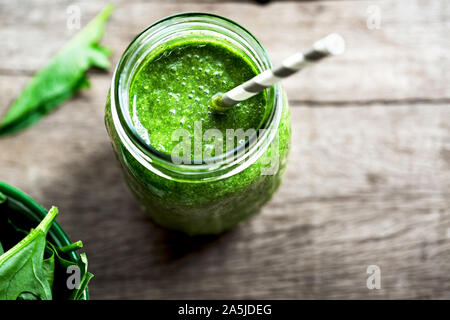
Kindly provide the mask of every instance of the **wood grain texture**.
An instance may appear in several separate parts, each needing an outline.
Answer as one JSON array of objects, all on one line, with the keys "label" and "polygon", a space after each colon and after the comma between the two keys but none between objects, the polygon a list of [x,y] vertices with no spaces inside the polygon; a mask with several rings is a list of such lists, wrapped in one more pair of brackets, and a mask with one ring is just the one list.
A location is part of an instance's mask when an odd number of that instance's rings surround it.
[{"label": "wood grain texture", "polygon": [[[304,46],[328,30],[346,31],[358,46],[341,58],[331,60],[286,84],[291,102],[293,141],[290,160],[283,184],[272,200],[259,214],[230,232],[218,237],[188,238],[156,226],[143,214],[125,186],[113,155],[103,123],[103,110],[111,73],[92,72],[92,88],[83,92],[27,131],[0,140],[0,179],[25,191],[46,206],[57,205],[61,213],[57,219],[73,240],[83,240],[94,277],[90,289],[92,299],[227,298],[327,298],[334,299],[425,298],[450,299],[450,109],[448,105],[448,39],[445,35],[450,11],[445,1],[435,1],[432,6],[419,1],[379,2],[386,17],[381,28],[370,35],[364,24],[365,8],[374,2],[339,1],[275,3],[262,7],[247,3],[163,3],[119,2],[103,42],[115,50],[114,63],[134,34],[156,19],[176,11],[195,10],[218,12],[241,22],[259,37],[277,60],[298,44]],[[32,75],[72,33],[64,29],[65,9],[70,2],[29,1],[28,11],[8,2],[0,1],[0,115]],[[368,290],[366,268],[370,265],[379,265],[382,277],[382,290]],[[104,4],[84,1],[78,3],[90,18]],[[291,37],[285,30],[309,30]],[[268,10],[275,12],[279,26],[272,19]],[[417,25],[407,28],[408,21],[417,21]],[[386,72],[392,72],[393,78],[386,80]]]}]

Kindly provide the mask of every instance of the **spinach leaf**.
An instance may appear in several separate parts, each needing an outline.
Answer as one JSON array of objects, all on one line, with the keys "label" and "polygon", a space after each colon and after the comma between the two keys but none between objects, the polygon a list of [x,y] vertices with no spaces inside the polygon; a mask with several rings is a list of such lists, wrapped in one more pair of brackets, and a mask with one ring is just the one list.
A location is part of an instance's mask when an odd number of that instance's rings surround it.
[{"label": "spinach leaf", "polygon": [[[0,194],[0,204],[5,203],[7,199],[6,195],[4,195],[1,191]],[[4,251],[4,249],[0,240],[0,256],[3,255]]]},{"label": "spinach leaf", "polygon": [[52,243],[48,243],[48,247],[55,252],[55,282],[62,284],[63,283],[67,283],[68,276],[67,269],[72,266],[77,266],[80,271],[80,284],[78,288],[73,289],[69,289],[65,286],[60,285],[54,288],[54,294],[56,300],[62,297],[68,297],[69,300],[80,300],[84,298],[84,291],[90,281],[93,277],[93,275],[87,271],[88,261],[85,253],[80,253],[81,260],[77,263],[64,258],[64,254],[70,251],[73,251],[82,248],[82,242],[78,241],[68,246],[60,248],[56,248]]},{"label": "spinach leaf", "polygon": [[43,260],[42,267],[48,283],[49,283],[50,287],[53,288],[54,279],[55,263],[55,256],[54,252],[50,250],[49,250],[47,246],[45,252],[48,252],[49,256]]},{"label": "spinach leaf", "polygon": [[[1,210],[1,205],[6,202],[7,198],[1,191],[0,194],[0,208]],[[0,235],[5,233],[2,228],[2,220],[1,218],[5,219],[4,217],[0,217]],[[3,255],[4,251],[4,249],[0,238],[0,256]]]},{"label": "spinach leaf", "polygon": [[82,241],[78,241],[73,243],[72,243],[69,245],[58,248],[59,251],[63,253],[66,253],[78,250],[84,247]]},{"label": "spinach leaf", "polygon": [[81,259],[81,263],[83,268],[82,273],[81,281],[80,282],[80,286],[76,289],[74,291],[71,297],[70,296],[70,300],[82,300],[84,296],[84,291],[87,286],[89,282],[93,277],[94,276],[93,274],[88,272],[87,270],[88,264],[87,258],[85,253],[81,253],[80,255]]},{"label": "spinach leaf", "polygon": [[[0,241],[0,299],[38,300],[43,299],[75,300],[84,299],[84,291],[93,275],[87,271],[87,259],[84,253],[80,254],[81,259],[76,262],[71,261],[68,254],[83,248],[83,243],[78,241],[62,247],[55,246],[50,240],[46,241],[46,237],[54,219],[57,213],[57,209],[53,208],[35,230],[28,231],[22,228],[22,223],[15,224],[19,221],[12,222],[13,212],[6,207],[6,211],[0,209],[0,239],[5,247]],[[69,289],[67,285],[69,275],[67,271],[70,266],[77,266],[80,271],[80,284],[78,288]],[[6,195],[0,193],[0,208],[8,201]],[[30,265],[34,275],[30,276]],[[42,250],[42,242],[45,246]]]},{"label": "spinach leaf", "polygon": [[24,292],[22,293],[21,293],[17,299],[18,300],[39,300],[39,296],[38,298],[37,296],[30,292]]},{"label": "spinach leaf", "polygon": [[52,299],[52,290],[54,263],[54,259],[44,259],[44,254],[46,247],[46,236],[58,212],[57,207],[52,207],[36,229],[32,230],[26,237],[5,253],[0,256],[0,300],[13,300],[33,297],[43,300],[47,300]]},{"label": "spinach leaf", "polygon": [[109,5],[99,14],[55,55],[46,66],[35,74],[19,96],[13,103],[0,122],[0,136],[15,133],[33,124],[70,97],[81,88],[89,87],[89,83],[85,73],[90,67],[95,67],[106,69],[110,66],[108,58],[111,53],[109,49],[102,47],[98,44],[104,30],[105,24],[113,9],[113,5]]}]

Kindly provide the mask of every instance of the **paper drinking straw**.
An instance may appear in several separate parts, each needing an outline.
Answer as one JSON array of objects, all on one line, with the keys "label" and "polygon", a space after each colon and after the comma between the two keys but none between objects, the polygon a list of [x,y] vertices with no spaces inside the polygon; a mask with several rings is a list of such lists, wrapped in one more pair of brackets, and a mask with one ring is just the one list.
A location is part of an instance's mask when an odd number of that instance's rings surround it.
[{"label": "paper drinking straw", "polygon": [[289,57],[283,61],[281,66],[270,70],[267,70],[238,86],[225,93],[219,93],[213,96],[212,101],[212,105],[216,111],[222,112],[226,111],[236,104],[253,96],[283,79],[288,77],[301,70],[307,66],[313,64],[330,55],[337,55],[343,53],[345,49],[345,40],[338,34],[333,33],[314,43],[313,48],[305,53],[299,52]]}]

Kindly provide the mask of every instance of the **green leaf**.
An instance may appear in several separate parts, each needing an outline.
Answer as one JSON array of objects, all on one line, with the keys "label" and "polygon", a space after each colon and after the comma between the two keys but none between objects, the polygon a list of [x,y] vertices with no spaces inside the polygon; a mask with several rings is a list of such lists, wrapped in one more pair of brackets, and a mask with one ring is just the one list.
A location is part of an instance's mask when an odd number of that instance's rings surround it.
[{"label": "green leaf", "polygon": [[83,246],[83,245],[82,241],[78,241],[69,245],[61,247],[58,250],[61,252],[66,253],[78,250],[82,248]]},{"label": "green leaf", "polygon": [[18,296],[17,300],[40,300],[38,296],[37,296],[32,293],[28,292],[24,292],[22,293]]},{"label": "green leaf", "polygon": [[42,267],[48,283],[49,283],[50,287],[53,288],[54,279],[55,263],[55,256],[54,252],[47,247],[46,248],[46,252],[48,252],[49,256],[45,259],[43,261]]},{"label": "green leaf", "polygon": [[[79,299],[84,299],[84,291],[88,283],[92,276],[87,270],[87,260],[85,254],[82,254],[80,259],[76,262],[72,261],[73,257],[72,252],[80,249],[84,246],[81,241],[74,242],[62,247],[57,247],[48,238],[48,233],[41,267],[42,271],[42,278],[45,278],[51,289],[51,299],[56,300]],[[17,213],[21,212],[7,206],[4,211],[0,207],[0,240],[4,250],[9,254],[8,249],[15,246],[16,244],[35,231],[28,229],[33,224],[29,224],[25,221],[18,218],[23,216]],[[34,288],[27,285],[22,285],[17,299],[26,300],[35,300],[44,299]],[[77,266],[80,271],[80,286],[75,289],[70,289],[67,284],[68,277],[72,274],[67,272],[70,266]],[[3,283],[4,270],[2,268],[0,263],[0,283]],[[10,286],[21,286],[20,282],[11,281]],[[2,290],[0,285],[0,300],[5,298],[2,294]],[[0,260],[1,262],[4,258],[0,253]],[[16,264],[20,268],[21,264]]]},{"label": "green leaf", "polygon": [[106,69],[110,67],[108,58],[111,52],[109,49],[97,45],[104,31],[105,24],[113,9],[113,5],[109,5],[84,28],[67,43],[49,62],[45,67],[36,73],[17,99],[12,104],[0,122],[0,136],[14,133],[29,127],[69,98],[80,89],[89,85],[85,73],[91,67]]},{"label": "green leaf", "polygon": [[[0,193],[0,205],[5,202],[6,202],[7,198],[6,195],[4,195],[1,191]],[[4,251],[4,249],[1,242],[0,243],[0,256],[3,255]]]},{"label": "green leaf", "polygon": [[85,253],[81,253],[80,255],[81,259],[81,264],[83,268],[83,270],[79,288],[75,289],[70,299],[71,300],[82,300],[84,296],[84,291],[87,286],[89,282],[94,276],[93,274],[87,271],[88,263],[87,257]]},{"label": "green leaf", "polygon": [[71,300],[84,300],[84,292],[89,282],[94,276],[92,273],[87,272],[83,278],[81,280],[80,287],[74,291],[74,295],[69,299]]},{"label": "green leaf", "polygon": [[[85,253],[80,253],[81,260],[77,263],[66,259],[62,256],[65,252],[62,251],[63,248],[72,249],[68,251],[76,250],[82,247],[81,241],[78,241],[68,246],[61,248],[56,248],[52,243],[48,243],[48,247],[52,249],[55,253],[55,282],[58,282],[60,284],[55,290],[56,295],[59,297],[63,296],[67,296],[69,300],[80,300],[84,298],[84,291],[87,286],[93,275],[87,271],[88,263],[87,258]],[[80,286],[77,288],[71,290],[67,288],[67,277],[68,277],[67,271],[70,266],[76,266],[80,268]],[[66,287],[62,289],[64,283]]]},{"label": "green leaf", "polygon": [[52,207],[49,211],[46,216],[35,229],[30,232],[27,236],[0,257],[0,300],[13,300],[33,297],[43,300],[48,300],[52,299],[52,286],[53,280],[52,276],[54,268],[54,256],[52,268],[52,259],[44,259],[44,255],[46,247],[46,236],[58,212],[57,207]]}]

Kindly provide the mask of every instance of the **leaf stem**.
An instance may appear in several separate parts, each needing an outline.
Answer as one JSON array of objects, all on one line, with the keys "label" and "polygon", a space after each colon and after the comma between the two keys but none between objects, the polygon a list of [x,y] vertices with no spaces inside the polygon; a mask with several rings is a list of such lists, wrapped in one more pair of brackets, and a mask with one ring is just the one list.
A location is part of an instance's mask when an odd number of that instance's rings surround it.
[{"label": "leaf stem", "polygon": [[70,252],[75,251],[82,248],[83,246],[83,245],[82,241],[78,241],[68,245],[64,246],[59,248],[58,250],[64,253],[66,253]]},{"label": "leaf stem", "polygon": [[33,230],[24,238],[13,247],[3,254],[0,259],[0,265],[7,260],[13,255],[19,251],[24,247],[35,239],[41,232],[46,234],[52,225],[52,223],[58,213],[58,209],[56,207],[52,207],[48,212],[44,219],[40,223],[37,228]]}]

